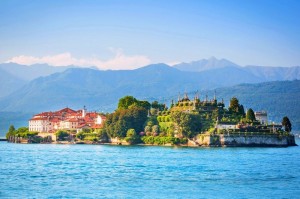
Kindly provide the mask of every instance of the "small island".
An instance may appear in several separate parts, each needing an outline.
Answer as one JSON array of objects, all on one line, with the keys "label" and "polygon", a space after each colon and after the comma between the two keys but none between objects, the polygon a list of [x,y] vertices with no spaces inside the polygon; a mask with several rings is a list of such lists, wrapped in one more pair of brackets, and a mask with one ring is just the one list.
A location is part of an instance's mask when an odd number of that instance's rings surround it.
[{"label": "small island", "polygon": [[231,98],[229,107],[225,108],[224,101],[218,102],[215,94],[213,99],[209,100],[207,95],[204,100],[200,100],[199,92],[191,100],[186,93],[182,96],[179,94],[177,102],[172,101],[169,108],[165,105],[155,101],[151,103],[147,101],[139,100],[131,96],[125,96],[119,100],[117,109],[112,113],[105,114],[94,112],[88,112],[85,107],[81,110],[76,111],[70,108],[65,108],[58,111],[50,112],[45,112],[34,115],[29,121],[29,127],[22,127],[16,130],[12,124],[6,135],[8,142],[19,143],[45,143],[68,144],[102,144],[125,145],[150,145],[203,147],[220,147],[224,146],[233,147],[240,147],[244,146],[255,147],[279,147],[296,146],[294,135],[291,134],[292,126],[288,117],[284,117],[281,124],[268,124],[267,112],[263,111],[254,112],[250,107],[247,112],[236,97]]}]

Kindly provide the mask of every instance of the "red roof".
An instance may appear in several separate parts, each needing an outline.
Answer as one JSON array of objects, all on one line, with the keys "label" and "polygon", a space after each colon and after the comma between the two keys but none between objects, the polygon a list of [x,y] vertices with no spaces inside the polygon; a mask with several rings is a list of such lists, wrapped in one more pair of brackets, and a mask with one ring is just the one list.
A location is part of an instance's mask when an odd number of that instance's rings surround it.
[{"label": "red roof", "polygon": [[48,118],[34,118],[30,119],[31,121],[34,120],[38,121],[39,120],[48,120]]},{"label": "red roof", "polygon": [[94,129],[99,129],[103,127],[103,125],[101,124],[95,124],[90,127]]},{"label": "red roof", "polygon": [[76,118],[72,118],[65,121],[74,122],[78,122],[80,121]]},{"label": "red roof", "polygon": [[66,108],[62,109],[56,112],[63,113],[76,113],[76,111],[69,108]]},{"label": "red roof", "polygon": [[81,128],[85,126],[88,126],[96,129],[101,127],[102,129],[103,125],[95,124],[96,120],[96,119],[99,115],[102,119],[102,120],[106,120],[106,116],[100,115],[96,112],[87,112],[85,116],[86,117],[82,117],[82,110],[78,110],[76,111],[72,109],[68,108],[65,108],[58,111],[52,112],[44,112],[34,115],[34,117],[30,120],[37,120],[35,121],[42,120],[48,120],[51,122],[55,123],[59,123],[60,121],[77,122],[79,123],[79,128]]}]

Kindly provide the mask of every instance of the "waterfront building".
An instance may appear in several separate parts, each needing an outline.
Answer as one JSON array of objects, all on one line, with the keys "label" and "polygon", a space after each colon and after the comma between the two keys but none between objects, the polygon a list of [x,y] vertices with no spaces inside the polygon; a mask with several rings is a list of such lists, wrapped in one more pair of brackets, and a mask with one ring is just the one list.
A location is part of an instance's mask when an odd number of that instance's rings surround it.
[{"label": "waterfront building", "polygon": [[29,131],[31,131],[53,133],[58,130],[70,130],[77,131],[83,127],[88,128],[97,129],[102,128],[105,120],[106,120],[105,116],[99,114],[95,112],[87,112],[85,107],[81,110],[76,111],[69,108],[65,108],[58,111],[52,112],[44,112],[34,115],[29,121]]},{"label": "waterfront building", "polygon": [[268,124],[268,120],[267,113],[266,111],[257,111],[256,113],[255,111],[255,116],[256,120],[257,120],[262,124]]}]

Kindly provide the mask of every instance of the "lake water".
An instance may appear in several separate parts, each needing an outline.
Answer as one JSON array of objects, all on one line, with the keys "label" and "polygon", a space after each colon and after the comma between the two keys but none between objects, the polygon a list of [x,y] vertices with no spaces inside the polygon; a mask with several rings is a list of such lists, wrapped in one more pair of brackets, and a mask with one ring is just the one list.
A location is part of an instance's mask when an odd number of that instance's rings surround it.
[{"label": "lake water", "polygon": [[187,148],[165,147],[84,145],[11,144],[4,142],[0,142],[0,198],[300,198],[300,147],[276,148]]}]

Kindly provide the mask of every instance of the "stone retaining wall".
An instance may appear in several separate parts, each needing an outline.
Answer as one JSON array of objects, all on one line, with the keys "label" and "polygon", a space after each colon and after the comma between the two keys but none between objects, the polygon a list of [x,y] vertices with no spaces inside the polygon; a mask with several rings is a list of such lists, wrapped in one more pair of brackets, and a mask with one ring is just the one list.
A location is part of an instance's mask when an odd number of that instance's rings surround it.
[{"label": "stone retaining wall", "polygon": [[286,136],[276,135],[225,135],[221,134],[223,135],[199,135],[196,141],[197,144],[201,146],[255,146],[274,146],[283,147],[292,146],[296,146],[295,141],[295,139],[293,135]]}]

